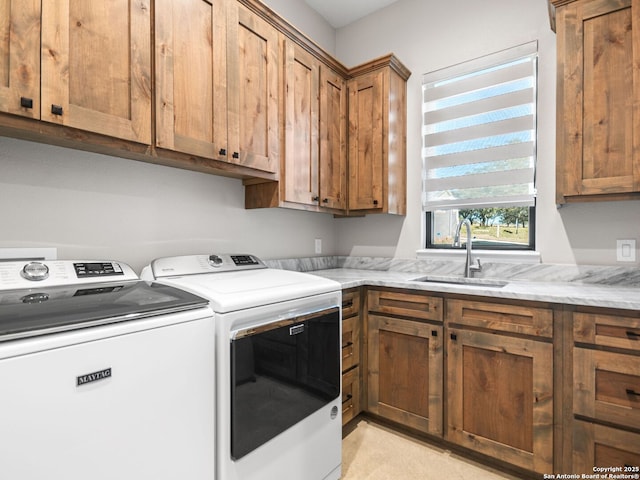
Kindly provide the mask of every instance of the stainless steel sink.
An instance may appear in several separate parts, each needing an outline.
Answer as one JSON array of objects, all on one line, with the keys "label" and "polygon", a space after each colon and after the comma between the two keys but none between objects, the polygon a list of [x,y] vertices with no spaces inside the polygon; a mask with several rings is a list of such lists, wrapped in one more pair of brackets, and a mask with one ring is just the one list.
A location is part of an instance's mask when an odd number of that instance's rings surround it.
[{"label": "stainless steel sink", "polygon": [[430,276],[423,276],[412,280],[416,281],[428,283],[449,284],[467,286],[475,286],[493,288],[501,288],[507,285],[509,283],[501,280],[493,279],[476,278],[454,277]]}]

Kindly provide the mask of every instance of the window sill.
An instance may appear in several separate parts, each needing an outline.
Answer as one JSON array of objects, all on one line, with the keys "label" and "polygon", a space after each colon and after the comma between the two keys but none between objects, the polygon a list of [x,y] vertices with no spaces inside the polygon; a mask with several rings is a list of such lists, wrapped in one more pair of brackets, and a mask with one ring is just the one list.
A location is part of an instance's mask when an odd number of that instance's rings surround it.
[{"label": "window sill", "polygon": [[[531,264],[536,264],[541,263],[541,256],[539,252],[533,251],[503,251],[491,250],[473,249],[472,253],[476,258],[480,258],[483,262],[506,263]],[[416,252],[417,259],[428,260],[464,260],[466,255],[466,249],[421,249]]]}]

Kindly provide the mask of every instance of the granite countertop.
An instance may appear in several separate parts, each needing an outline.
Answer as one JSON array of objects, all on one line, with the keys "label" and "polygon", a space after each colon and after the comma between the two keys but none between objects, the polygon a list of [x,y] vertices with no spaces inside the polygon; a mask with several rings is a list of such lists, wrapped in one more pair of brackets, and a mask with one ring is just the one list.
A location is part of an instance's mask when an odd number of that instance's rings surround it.
[{"label": "granite countertop", "polygon": [[[414,280],[426,275],[407,272],[363,270],[344,268],[335,268],[307,272],[340,282],[343,289],[364,285],[411,289],[436,292],[476,295],[488,297],[537,301],[587,306],[640,310],[640,288],[593,284],[579,284],[567,282],[549,282],[514,280],[507,282],[505,286],[487,285],[473,285],[423,282]],[[443,280],[447,277],[432,277]]]},{"label": "granite countertop", "polygon": [[[562,304],[624,309],[640,311],[640,269],[636,267],[602,266],[578,266],[572,265],[487,263],[483,265],[483,271],[472,280],[494,285],[480,285],[424,282],[417,280],[426,276],[436,279],[463,281],[464,263],[367,257],[335,256],[272,260],[266,262],[271,267],[302,271],[337,281],[345,289],[365,285],[471,295]],[[507,282],[502,286],[495,285],[498,281]]]}]

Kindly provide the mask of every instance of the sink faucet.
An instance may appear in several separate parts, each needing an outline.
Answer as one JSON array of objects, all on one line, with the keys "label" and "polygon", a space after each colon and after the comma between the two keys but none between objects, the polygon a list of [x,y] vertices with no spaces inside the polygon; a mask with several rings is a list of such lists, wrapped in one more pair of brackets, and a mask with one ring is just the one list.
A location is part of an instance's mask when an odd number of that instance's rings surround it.
[{"label": "sink faucet", "polygon": [[482,267],[478,258],[477,260],[477,265],[472,264],[472,257],[471,252],[472,248],[471,231],[471,224],[469,219],[465,218],[458,223],[453,243],[453,247],[461,247],[460,236],[460,231],[463,224],[466,226],[467,236],[466,249],[465,278],[472,278],[474,272],[481,271]]}]

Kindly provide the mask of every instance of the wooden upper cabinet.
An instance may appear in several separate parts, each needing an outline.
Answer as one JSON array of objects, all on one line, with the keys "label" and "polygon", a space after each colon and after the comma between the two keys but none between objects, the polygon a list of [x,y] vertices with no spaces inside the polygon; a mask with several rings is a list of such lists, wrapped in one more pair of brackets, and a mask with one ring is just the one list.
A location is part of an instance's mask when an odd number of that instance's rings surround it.
[{"label": "wooden upper cabinet", "polygon": [[88,2],[84,0],[59,0],[42,2],[41,92],[42,96],[41,120],[141,143],[151,144],[151,25],[150,0],[115,0],[107,2]]},{"label": "wooden upper cabinet", "polygon": [[40,118],[40,26],[41,4],[40,0],[0,0],[0,111],[32,118]]},{"label": "wooden upper cabinet", "polygon": [[411,73],[391,55],[352,69],[353,78],[348,82],[349,100],[348,203],[348,212],[365,213],[388,213],[404,215],[406,211],[406,81]]},{"label": "wooden upper cabinet", "polygon": [[208,158],[219,158],[226,161],[226,130],[221,132],[214,130],[224,124],[217,117],[226,117],[226,95],[216,96],[220,91],[214,90],[214,79],[226,86],[226,78],[214,78],[227,70],[223,66],[226,56],[226,41],[214,34],[219,30],[225,31],[226,12],[223,0],[182,0],[178,2],[170,0],[155,0],[156,60],[155,76],[156,80],[156,146]]},{"label": "wooden upper cabinet", "polygon": [[292,41],[285,41],[284,78],[285,113],[283,167],[281,175],[284,186],[284,201],[310,205],[318,205],[320,200],[319,195],[319,154],[320,150],[319,139],[320,115],[320,62]]},{"label": "wooden upper cabinet", "polygon": [[283,201],[341,211],[346,207],[346,83],[343,77],[336,73],[294,42],[285,40],[284,79],[285,113],[284,111],[285,136],[281,175],[284,186]]},{"label": "wooden upper cabinet", "polygon": [[553,0],[556,9],[558,76],[557,159],[557,203],[564,203],[569,201],[603,199],[627,199],[640,197],[640,185],[640,0]]},{"label": "wooden upper cabinet", "polygon": [[268,172],[277,172],[279,159],[279,95],[278,91],[279,71],[279,34],[274,26],[244,6],[234,1],[225,2],[227,14],[226,33],[220,29],[216,30],[217,35],[226,42],[226,76],[221,75],[214,82],[220,98],[226,93],[226,105],[227,117],[221,119],[218,128],[214,127],[215,131],[226,132],[228,162]]},{"label": "wooden upper cabinet", "polygon": [[349,82],[349,210],[359,210],[382,209],[383,155],[383,78],[384,72],[378,71],[355,78]]},{"label": "wooden upper cabinet", "polygon": [[347,93],[346,82],[343,77],[326,66],[322,66],[320,72],[320,163],[319,167],[320,197],[321,207],[344,211],[347,203]]}]

